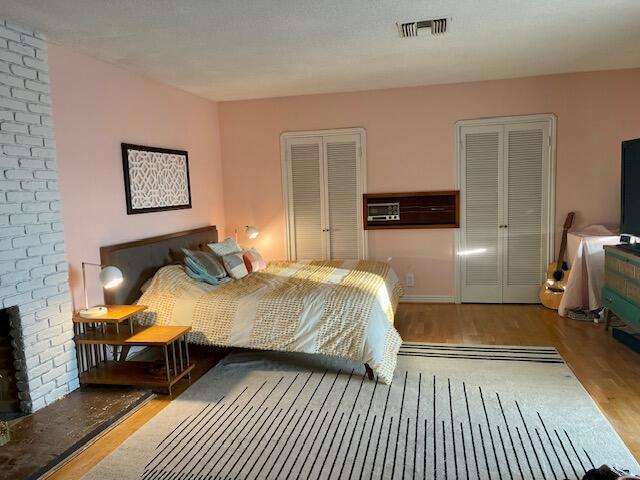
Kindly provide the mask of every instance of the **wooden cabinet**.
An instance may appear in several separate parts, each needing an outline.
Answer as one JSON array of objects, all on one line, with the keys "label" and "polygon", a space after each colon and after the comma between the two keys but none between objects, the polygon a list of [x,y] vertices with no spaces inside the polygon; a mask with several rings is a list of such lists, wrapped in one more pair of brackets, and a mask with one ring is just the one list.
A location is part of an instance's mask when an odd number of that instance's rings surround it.
[{"label": "wooden cabinet", "polygon": [[[429,191],[423,192],[385,193],[363,194],[363,214],[364,226],[365,230],[384,229],[409,229],[432,228],[459,228],[459,209],[460,199],[458,191]],[[383,219],[379,220],[370,218],[371,207],[381,206],[390,204],[395,206],[393,212],[397,219]],[[396,203],[399,210],[395,209]]]},{"label": "wooden cabinet", "polygon": [[[602,293],[604,306],[611,312],[615,313],[618,317],[635,329],[640,331],[640,256],[626,251],[616,246],[605,246],[605,286]],[[607,327],[608,325],[609,312],[607,312]]]}]

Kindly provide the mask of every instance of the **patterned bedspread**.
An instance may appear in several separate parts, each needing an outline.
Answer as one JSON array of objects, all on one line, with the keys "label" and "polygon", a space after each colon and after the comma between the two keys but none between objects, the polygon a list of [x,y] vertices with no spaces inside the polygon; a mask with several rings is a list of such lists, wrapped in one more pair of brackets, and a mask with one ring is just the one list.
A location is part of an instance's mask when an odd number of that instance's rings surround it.
[{"label": "patterned bedspread", "polygon": [[138,303],[150,307],[138,317],[142,323],[189,325],[193,327],[189,335],[189,342],[210,345],[323,354],[369,364],[381,381],[387,383],[391,381],[396,363],[396,356],[402,341],[393,325],[394,315],[402,290],[397,277],[386,262],[353,261],[271,262],[265,270],[251,274],[242,279],[216,286],[195,281],[188,277],[180,266],[167,266],[159,270]]}]

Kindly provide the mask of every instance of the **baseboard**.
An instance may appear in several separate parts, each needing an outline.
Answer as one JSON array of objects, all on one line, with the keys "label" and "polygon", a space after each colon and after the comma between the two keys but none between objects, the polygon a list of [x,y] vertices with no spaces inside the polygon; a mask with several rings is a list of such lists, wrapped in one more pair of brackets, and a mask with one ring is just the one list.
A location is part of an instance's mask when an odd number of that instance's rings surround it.
[{"label": "baseboard", "polygon": [[400,299],[400,303],[454,303],[454,296],[442,296],[420,295],[403,295]]}]

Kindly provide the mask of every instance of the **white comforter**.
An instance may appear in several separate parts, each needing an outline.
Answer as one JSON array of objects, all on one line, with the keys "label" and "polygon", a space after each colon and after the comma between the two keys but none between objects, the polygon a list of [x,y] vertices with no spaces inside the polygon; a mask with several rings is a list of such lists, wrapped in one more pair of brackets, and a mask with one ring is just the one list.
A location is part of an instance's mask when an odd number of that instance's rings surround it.
[{"label": "white comforter", "polygon": [[140,317],[143,322],[164,325],[191,325],[193,328],[188,337],[191,342],[211,345],[323,354],[368,364],[385,384],[391,381],[401,340],[393,325],[394,316],[401,290],[397,276],[386,263],[366,261],[329,261],[325,262],[271,262],[267,269],[226,284],[214,286],[195,281],[188,277],[180,266],[168,266],[159,270],[139,302],[149,307]]}]

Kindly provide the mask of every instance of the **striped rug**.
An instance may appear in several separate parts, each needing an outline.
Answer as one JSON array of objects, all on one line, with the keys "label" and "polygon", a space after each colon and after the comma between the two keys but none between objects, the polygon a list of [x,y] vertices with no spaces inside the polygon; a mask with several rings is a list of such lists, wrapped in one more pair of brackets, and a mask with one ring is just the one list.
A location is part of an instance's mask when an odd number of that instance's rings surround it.
[{"label": "striped rug", "polygon": [[363,367],[325,358],[295,354],[251,352],[233,354],[196,383],[89,473],[89,479],[197,480],[214,479],[580,479],[586,470],[603,463],[618,464],[637,472],[639,466],[554,348],[404,343],[392,385],[366,379]]}]

